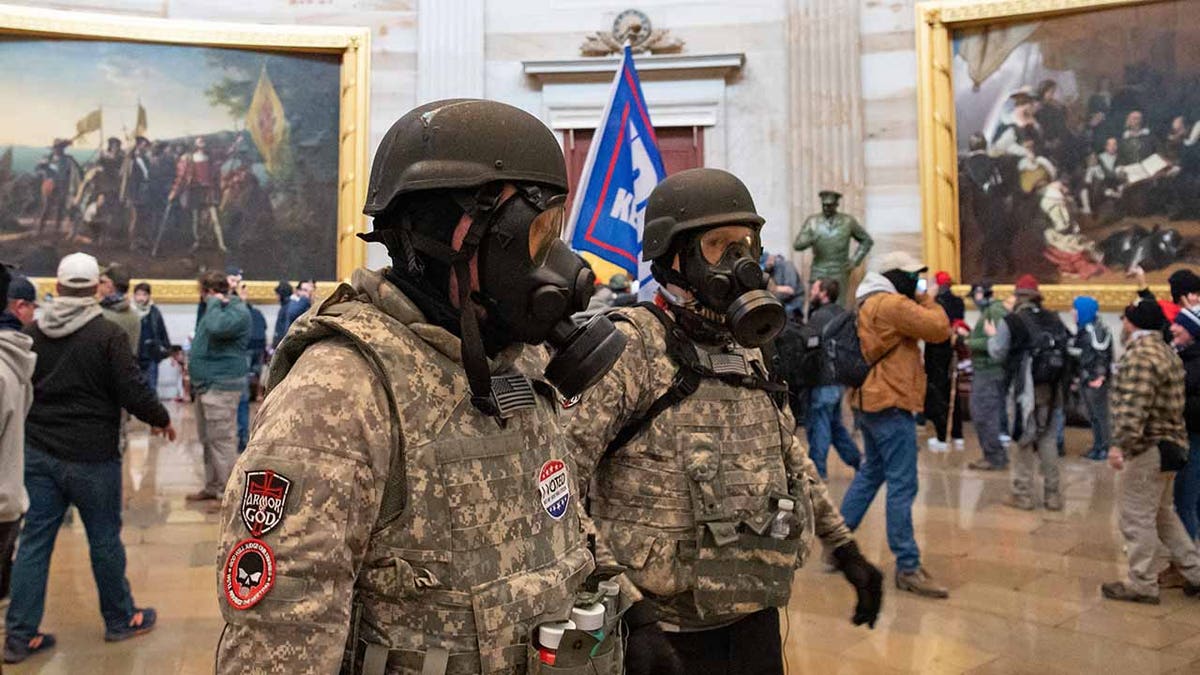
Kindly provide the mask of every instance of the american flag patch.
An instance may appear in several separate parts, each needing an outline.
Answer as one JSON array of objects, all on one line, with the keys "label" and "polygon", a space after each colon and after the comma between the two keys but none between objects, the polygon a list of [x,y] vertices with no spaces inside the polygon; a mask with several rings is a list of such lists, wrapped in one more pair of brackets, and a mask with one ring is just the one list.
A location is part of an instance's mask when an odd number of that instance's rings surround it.
[{"label": "american flag patch", "polygon": [[535,407],[536,403],[536,396],[532,384],[528,378],[520,374],[493,376],[491,380],[492,395],[500,414],[501,419],[509,417],[518,410]]},{"label": "american flag patch", "polygon": [[749,374],[747,362],[744,356],[736,354],[714,354],[710,355],[710,362],[713,372],[719,375],[729,374],[738,375],[745,375]]}]

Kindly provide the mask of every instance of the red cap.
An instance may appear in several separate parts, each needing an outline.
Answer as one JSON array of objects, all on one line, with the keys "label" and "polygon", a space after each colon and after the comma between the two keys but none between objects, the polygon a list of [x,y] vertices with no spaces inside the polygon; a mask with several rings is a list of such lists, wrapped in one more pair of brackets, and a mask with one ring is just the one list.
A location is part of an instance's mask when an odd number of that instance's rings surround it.
[{"label": "red cap", "polygon": [[935,276],[935,281],[939,287],[948,287],[951,285],[952,279],[950,275],[945,271],[938,271]]},{"label": "red cap", "polygon": [[1030,274],[1025,274],[1018,279],[1015,285],[1016,290],[1038,291],[1039,287],[1038,279]]},{"label": "red cap", "polygon": [[1162,309],[1168,323],[1174,323],[1181,310],[1181,307],[1170,301],[1159,299],[1158,303]]}]

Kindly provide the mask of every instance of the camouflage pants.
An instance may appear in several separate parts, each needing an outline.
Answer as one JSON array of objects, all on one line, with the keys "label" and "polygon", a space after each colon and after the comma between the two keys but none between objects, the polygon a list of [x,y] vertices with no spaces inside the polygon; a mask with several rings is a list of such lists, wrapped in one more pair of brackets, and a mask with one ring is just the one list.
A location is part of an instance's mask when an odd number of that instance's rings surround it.
[{"label": "camouflage pants", "polygon": [[209,389],[197,397],[195,408],[197,431],[203,450],[205,470],[205,492],[219,497],[224,494],[225,487],[237,457],[238,435],[236,414],[242,391]]}]

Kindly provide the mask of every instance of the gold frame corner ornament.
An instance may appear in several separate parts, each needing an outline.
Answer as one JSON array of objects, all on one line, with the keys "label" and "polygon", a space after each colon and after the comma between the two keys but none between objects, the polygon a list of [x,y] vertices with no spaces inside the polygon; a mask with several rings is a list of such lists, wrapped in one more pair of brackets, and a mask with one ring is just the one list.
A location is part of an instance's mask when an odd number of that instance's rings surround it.
[{"label": "gold frame corner ornament", "polygon": [[[922,214],[923,254],[930,268],[948,270],[955,279],[961,279],[960,236],[957,201],[958,183],[955,118],[951,67],[952,51],[952,31],[985,23],[1006,23],[1109,8],[1153,3],[1161,0],[927,0],[916,4],[916,48],[918,71],[918,167]],[[1137,288],[1130,285],[1086,284],[1057,284],[1042,286],[1047,305],[1059,309],[1068,308],[1076,295],[1090,295],[1097,298],[1105,310],[1122,308],[1133,298]],[[1012,286],[996,285],[997,292],[1011,291]],[[1164,287],[1154,289],[1161,294]]]},{"label": "gold frame corner ornament", "polygon": [[[339,280],[348,279],[352,272],[366,263],[366,244],[355,235],[366,231],[366,218],[361,211],[366,195],[369,153],[368,138],[371,31],[366,27],[250,24],[157,18],[0,5],[0,35],[25,37],[123,41],[187,46],[220,47],[341,55],[337,223],[336,274]],[[157,303],[185,303],[198,301],[196,281],[188,279],[146,279],[153,287]],[[255,301],[274,301],[275,280],[247,280],[248,298]],[[42,293],[54,288],[54,278],[35,278]],[[318,285],[334,285],[337,280],[317,280]]]}]

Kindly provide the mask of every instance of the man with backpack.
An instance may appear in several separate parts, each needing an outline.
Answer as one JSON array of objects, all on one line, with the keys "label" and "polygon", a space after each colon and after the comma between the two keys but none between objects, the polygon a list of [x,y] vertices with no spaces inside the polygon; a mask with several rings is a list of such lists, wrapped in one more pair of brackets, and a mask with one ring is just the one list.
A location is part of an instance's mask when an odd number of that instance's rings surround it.
[{"label": "man with backpack", "polygon": [[935,582],[921,564],[919,549],[914,539],[911,510],[918,488],[915,414],[924,408],[925,378],[919,342],[944,340],[950,329],[949,318],[939,305],[919,285],[927,267],[908,253],[897,251],[883,257],[878,267],[880,271],[866,274],[855,295],[859,311],[832,320],[824,332],[827,361],[837,381],[853,388],[848,395],[852,405],[861,412],[858,423],[863,434],[865,458],[845,496],[840,510],[851,531],[858,527],[880,487],[887,481],[886,519],[888,544],[897,559],[896,588],[932,598],[948,598],[948,590]]},{"label": "man with backpack", "polygon": [[1012,498],[1009,505],[1024,511],[1037,508],[1033,494],[1035,461],[1040,457],[1044,488],[1044,505],[1047,510],[1058,511],[1064,507],[1060,490],[1056,414],[1063,405],[1070,335],[1057,313],[1044,310],[1037,279],[1027,273],[1016,282],[1014,311],[998,324],[985,323],[985,331],[989,337],[989,356],[1004,365],[1008,385],[1006,393],[1013,410],[1010,433],[1015,446],[1012,468]]},{"label": "man with backpack", "polygon": [[821,335],[826,326],[834,319],[848,312],[839,304],[840,284],[836,279],[826,277],[817,280],[812,284],[809,321],[803,330],[806,336],[806,356],[811,356],[805,369],[813,380],[809,395],[807,430],[810,457],[822,479],[827,479],[827,455],[831,442],[844,462],[857,471],[862,461],[861,453],[842,421],[842,398],[845,390],[839,385],[830,369],[822,367]]}]

